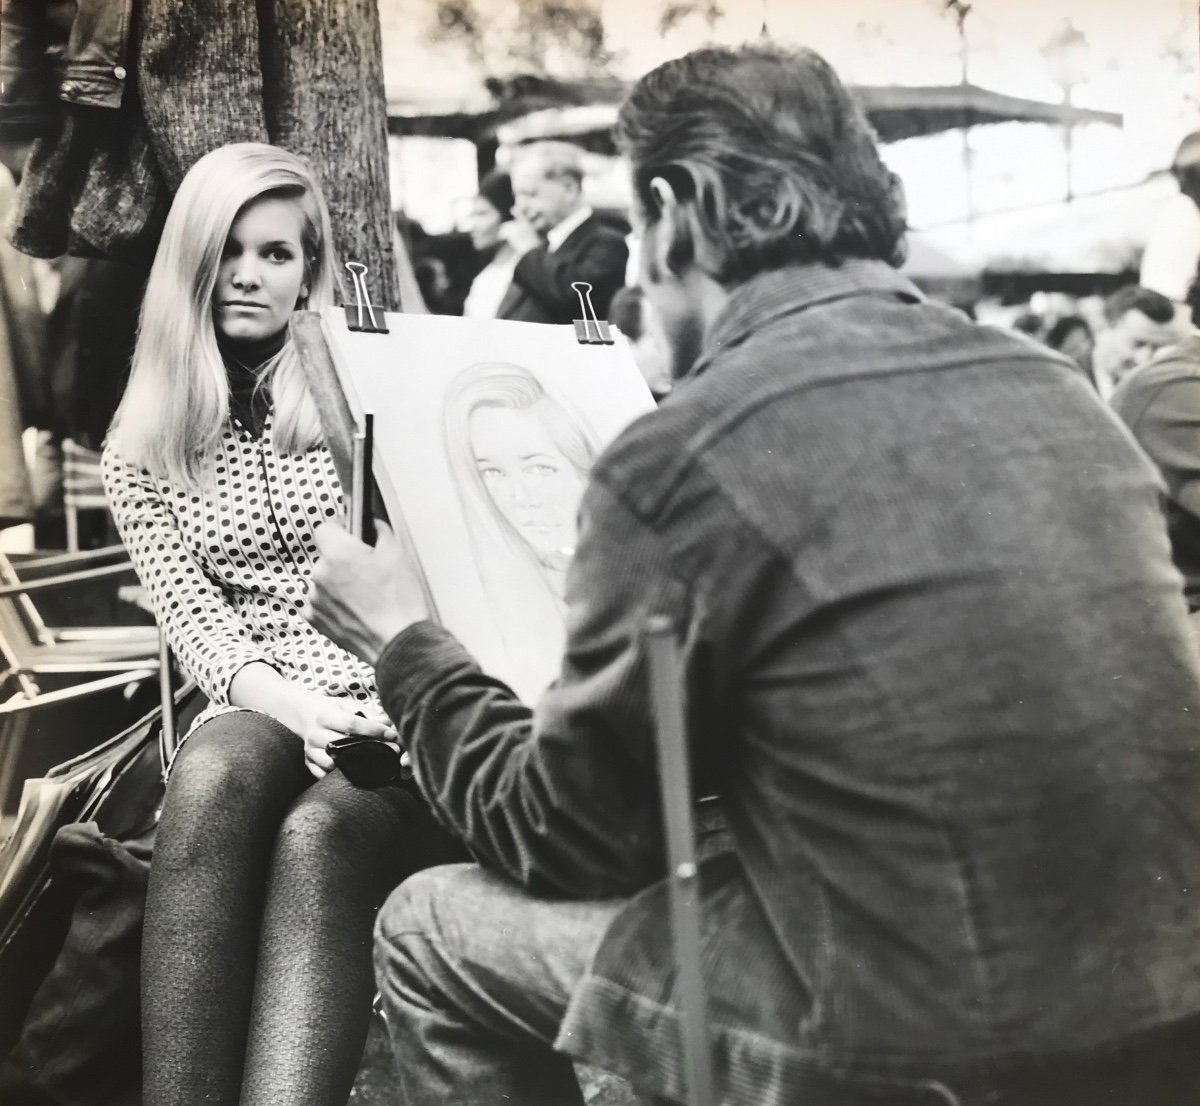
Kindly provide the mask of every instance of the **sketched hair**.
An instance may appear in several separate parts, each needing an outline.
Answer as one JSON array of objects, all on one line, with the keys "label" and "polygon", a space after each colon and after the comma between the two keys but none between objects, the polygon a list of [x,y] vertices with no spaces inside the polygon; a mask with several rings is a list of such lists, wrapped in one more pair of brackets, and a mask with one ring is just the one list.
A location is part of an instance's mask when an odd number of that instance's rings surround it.
[{"label": "sketched hair", "polygon": [[758,272],[798,262],[837,263],[850,257],[879,259],[897,266],[904,257],[905,212],[899,178],[884,165],[866,117],[828,63],[816,52],[755,45],[735,49],[702,49],[661,65],[639,80],[620,109],[616,132],[619,147],[630,159],[636,201],[650,228],[663,217],[650,183],[656,176],[669,184],[684,207],[691,207],[705,242],[692,242],[685,219],[677,219],[666,264],[676,273],[696,262],[723,285],[738,284]]},{"label": "sketched hair", "polygon": [[[315,175],[305,161],[285,150],[260,143],[236,143],[217,148],[198,160],[187,173],[172,204],[148,280],[129,383],[110,430],[110,437],[124,458],[176,483],[192,487],[203,480],[229,414],[228,379],[218,346],[211,305],[221,259],[233,222],[250,203],[266,198],[295,199],[303,215],[302,238],[308,294],[303,306],[318,308],[332,304],[336,282],[328,210]],[[319,420],[290,339],[264,372],[259,385],[270,390],[276,411],[271,440],[284,452],[302,452],[322,440]]]}]

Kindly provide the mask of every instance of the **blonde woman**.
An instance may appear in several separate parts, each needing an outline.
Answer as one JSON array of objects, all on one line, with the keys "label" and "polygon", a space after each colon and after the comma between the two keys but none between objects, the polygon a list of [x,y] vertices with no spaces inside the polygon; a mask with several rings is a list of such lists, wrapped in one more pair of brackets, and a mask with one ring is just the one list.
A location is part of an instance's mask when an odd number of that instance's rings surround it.
[{"label": "blonde woman", "polygon": [[171,767],[150,881],[143,951],[145,1104],[345,1104],[365,1040],[373,989],[370,942],[374,914],[389,890],[417,868],[463,856],[420,801],[398,784],[359,790],[333,768],[325,745],[344,734],[396,737],[378,704],[371,669],[314,631],[300,615],[315,554],[314,527],[341,511],[342,495],[287,329],[294,310],[331,304],[334,284],[328,213],[316,179],[303,161],[269,145],[237,144],[212,151],[192,167],[173,202],[149,279],[130,379],[104,454],[105,482],[117,523],[177,656],[210,698]]}]

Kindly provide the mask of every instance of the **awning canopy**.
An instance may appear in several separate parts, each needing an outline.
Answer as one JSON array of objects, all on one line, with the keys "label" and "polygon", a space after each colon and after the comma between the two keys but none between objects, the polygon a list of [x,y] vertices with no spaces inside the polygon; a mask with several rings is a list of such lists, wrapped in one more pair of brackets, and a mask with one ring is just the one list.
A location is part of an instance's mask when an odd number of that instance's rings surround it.
[{"label": "awning canopy", "polygon": [[[465,100],[453,111],[445,105],[394,104],[389,107],[389,128],[393,134],[468,138],[477,142],[517,143],[545,137],[568,137],[581,140],[598,152],[611,151],[611,132],[623,86],[615,81],[562,82],[529,75],[485,82],[493,106],[484,108],[478,96]],[[1077,125],[1097,122],[1121,126],[1121,114],[1011,96],[972,85],[943,86],[851,86],[884,143],[965,127],[1013,121]]]},{"label": "awning canopy", "polygon": [[862,104],[882,141],[889,142],[938,133],[957,128],[1007,122],[1066,124],[1104,123],[1120,126],[1124,120],[1120,114],[1011,96],[976,86],[962,84],[950,86],[855,86],[852,90]]}]

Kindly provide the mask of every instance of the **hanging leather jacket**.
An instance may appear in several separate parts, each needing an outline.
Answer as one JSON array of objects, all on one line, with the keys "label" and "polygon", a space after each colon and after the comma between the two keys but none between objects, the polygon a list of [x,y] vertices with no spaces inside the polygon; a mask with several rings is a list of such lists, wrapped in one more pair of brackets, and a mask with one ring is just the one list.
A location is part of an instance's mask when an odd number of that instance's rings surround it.
[{"label": "hanging leather jacket", "polygon": [[168,201],[157,168],[131,76],[134,27],[134,0],[6,0],[0,32],[0,142],[33,142],[16,205],[5,228],[14,246],[30,255],[49,258],[71,253],[83,256],[104,256],[144,263],[152,254]]},{"label": "hanging leather jacket", "polygon": [[36,138],[57,112],[56,98],[66,103],[113,109],[120,108],[127,77],[133,0],[8,0],[4,8],[3,48],[0,52],[0,78],[4,83],[3,111],[0,115],[0,139]]},{"label": "hanging leather jacket", "polygon": [[237,140],[271,142],[309,159],[322,180],[331,211],[337,254],[367,264],[376,303],[398,306],[391,234],[382,60],[377,0],[136,0],[6,0],[0,30],[0,140],[36,138],[8,233],[19,250],[37,256],[98,255],[145,265],[153,254],[171,196],[189,167],[208,150]]}]

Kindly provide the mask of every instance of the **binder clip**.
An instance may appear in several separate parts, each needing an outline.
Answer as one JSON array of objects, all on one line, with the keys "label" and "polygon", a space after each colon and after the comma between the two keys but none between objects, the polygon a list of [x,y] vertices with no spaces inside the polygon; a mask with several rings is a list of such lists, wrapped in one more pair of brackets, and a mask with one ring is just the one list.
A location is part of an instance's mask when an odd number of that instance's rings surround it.
[{"label": "binder clip", "polygon": [[608,322],[598,318],[591,299],[592,286],[589,282],[577,281],[570,285],[576,292],[580,302],[582,318],[573,321],[577,340],[580,344],[594,345],[598,344],[611,345],[615,343]]},{"label": "binder clip", "polygon": [[357,332],[385,334],[389,333],[384,312],[375,308],[370,299],[366,281],[367,267],[360,262],[346,262],[344,267],[350,272],[354,287],[355,303],[346,305],[345,310],[348,329]]}]

